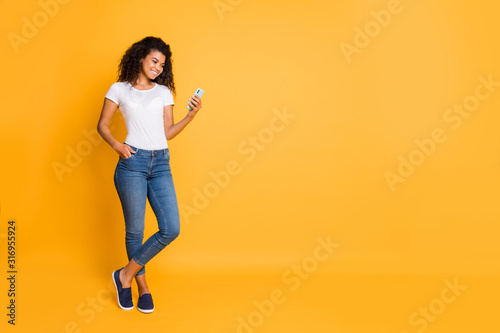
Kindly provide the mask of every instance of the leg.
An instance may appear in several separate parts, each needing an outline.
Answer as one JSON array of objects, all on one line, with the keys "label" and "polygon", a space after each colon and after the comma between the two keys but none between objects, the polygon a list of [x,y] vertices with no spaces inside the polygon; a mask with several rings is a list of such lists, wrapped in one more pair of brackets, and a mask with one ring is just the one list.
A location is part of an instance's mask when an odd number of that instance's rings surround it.
[{"label": "leg", "polygon": [[139,296],[142,296],[143,294],[150,293],[147,284],[145,277],[145,274],[137,275],[137,273],[144,267],[139,265],[132,258],[127,265],[120,271],[120,281],[122,284],[123,288],[127,288],[131,287],[132,280],[135,277],[138,286]]},{"label": "leg", "polygon": [[[131,260],[133,256],[142,245],[144,234],[144,224],[147,194],[147,182],[146,175],[141,172],[139,156],[132,155],[129,159],[120,159],[116,169],[114,178],[115,186],[121,202],[125,221],[126,230],[125,240],[128,259]],[[130,261],[126,269],[121,271],[127,275],[133,272],[140,274],[144,274],[145,270],[142,266],[136,272],[135,262]],[[125,288],[130,286],[130,281],[122,281]]]},{"label": "leg", "polygon": [[145,276],[147,275],[145,274],[141,274],[143,275],[139,275],[135,276],[136,284],[137,282],[139,296],[141,296],[144,294],[150,293],[146,280]]},{"label": "leg", "polygon": [[[133,279],[136,275],[139,270],[143,268],[143,266],[139,265],[132,259],[131,259],[127,265],[120,271],[120,281],[122,284],[123,288],[130,288]],[[144,277],[145,274],[140,275]]]},{"label": "leg", "polygon": [[147,190],[147,195],[148,199],[157,219],[159,231],[152,235],[134,255],[135,262],[140,265],[144,265],[168,245],[179,235],[180,227],[179,214],[175,190],[167,156],[164,156],[162,161],[158,156],[158,170],[154,172],[148,181]]}]

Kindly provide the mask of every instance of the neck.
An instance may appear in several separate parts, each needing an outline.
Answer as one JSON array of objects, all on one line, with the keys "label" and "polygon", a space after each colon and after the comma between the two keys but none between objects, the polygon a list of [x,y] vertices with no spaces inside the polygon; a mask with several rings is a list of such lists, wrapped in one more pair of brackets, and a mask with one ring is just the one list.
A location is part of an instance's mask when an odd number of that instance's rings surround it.
[{"label": "neck", "polygon": [[154,84],[154,82],[148,78],[142,73],[140,73],[136,83],[135,86],[145,86],[143,87],[153,86]]}]

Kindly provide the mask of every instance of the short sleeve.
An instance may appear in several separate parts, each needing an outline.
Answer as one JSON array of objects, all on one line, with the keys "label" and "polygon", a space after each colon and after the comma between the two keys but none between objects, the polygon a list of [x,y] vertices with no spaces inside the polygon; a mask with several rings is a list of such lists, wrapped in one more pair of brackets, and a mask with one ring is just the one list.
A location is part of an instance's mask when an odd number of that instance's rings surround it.
[{"label": "short sleeve", "polygon": [[164,87],[167,89],[164,89],[164,98],[163,105],[165,106],[170,105],[174,105],[174,103],[173,96],[171,91],[168,87]]},{"label": "short sleeve", "polygon": [[122,104],[120,104],[119,83],[115,83],[113,84],[112,84],[105,96],[105,98],[108,98],[119,106]]}]

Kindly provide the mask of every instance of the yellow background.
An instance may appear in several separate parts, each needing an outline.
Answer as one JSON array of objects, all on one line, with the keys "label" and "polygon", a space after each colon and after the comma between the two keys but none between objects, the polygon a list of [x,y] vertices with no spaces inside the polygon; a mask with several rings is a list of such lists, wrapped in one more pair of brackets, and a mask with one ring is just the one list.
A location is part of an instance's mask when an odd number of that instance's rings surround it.
[{"label": "yellow background", "polygon": [[[499,258],[500,136],[499,127],[500,86],[455,130],[443,117],[447,109],[473,95],[481,77],[500,82],[498,4],[493,1],[458,1],[400,0],[399,14],[392,14],[389,23],[372,32],[369,45],[359,49],[348,62],[340,47],[344,43],[355,44],[356,28],[364,30],[375,19],[371,12],[387,9],[392,1],[262,1],[213,0],[155,1],[70,1],[57,7],[44,23],[41,4],[35,0],[0,0],[2,68],[0,128],[1,149],[0,202],[1,330],[24,332],[132,332],[140,330],[174,332],[336,332],[340,333],[499,332]],[[215,182],[211,176],[233,162],[240,168],[195,214],[182,213],[180,238],[148,264],[148,278],[157,310],[151,315],[119,310],[111,283],[111,272],[126,264],[123,216],[112,178],[118,155],[104,142],[92,141],[84,134],[95,130],[106,91],[116,79],[117,65],[126,48],[147,35],[159,36],[172,46],[177,93],[174,113],[177,120],[185,116],[187,100],[197,87],[204,88],[203,109],[181,135],[169,142],[172,168],[180,207],[195,207],[195,193]],[[434,128],[441,128],[446,136],[404,182],[395,184],[393,192],[385,178],[386,172],[398,173],[400,155],[407,159],[417,148],[415,141],[429,139]],[[7,222],[13,218],[17,225],[17,326],[7,325]],[[15,48],[8,37],[22,34],[24,20],[33,21],[35,15],[40,21],[39,30]],[[314,264],[307,278],[301,278],[295,291],[285,277],[295,265]],[[257,315],[256,303],[269,300],[274,289],[285,295],[268,316]],[[327,260],[319,261],[314,256],[318,237],[339,244]],[[446,281],[466,286],[452,303],[439,308]],[[53,163],[67,164],[69,150],[85,152],[70,170],[58,176]],[[418,325],[409,321],[414,313],[431,306],[440,314]],[[124,140],[126,133],[121,114],[113,118],[115,138]],[[249,160],[250,137],[260,137],[261,149]],[[155,232],[155,217],[148,205],[146,234]],[[274,121],[277,111],[294,117],[285,124]],[[255,327],[241,328],[239,319],[252,320]],[[279,131],[271,131],[271,123],[280,124]]]}]

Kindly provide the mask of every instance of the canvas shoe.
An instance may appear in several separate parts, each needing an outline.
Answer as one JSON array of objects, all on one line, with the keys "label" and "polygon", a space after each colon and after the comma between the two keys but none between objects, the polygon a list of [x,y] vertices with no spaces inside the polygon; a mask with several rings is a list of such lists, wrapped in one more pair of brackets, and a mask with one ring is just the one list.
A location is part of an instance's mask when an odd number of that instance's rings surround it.
[{"label": "canvas shoe", "polygon": [[113,272],[112,277],[113,277],[113,281],[115,285],[117,293],[118,304],[121,309],[126,310],[132,310],[134,307],[132,300],[131,287],[127,288],[123,288],[119,276],[120,272],[123,268]]},{"label": "canvas shoe", "polygon": [[137,305],[138,310],[144,313],[152,313],[154,310],[154,306],[151,294],[147,293],[139,297],[139,299]]}]

